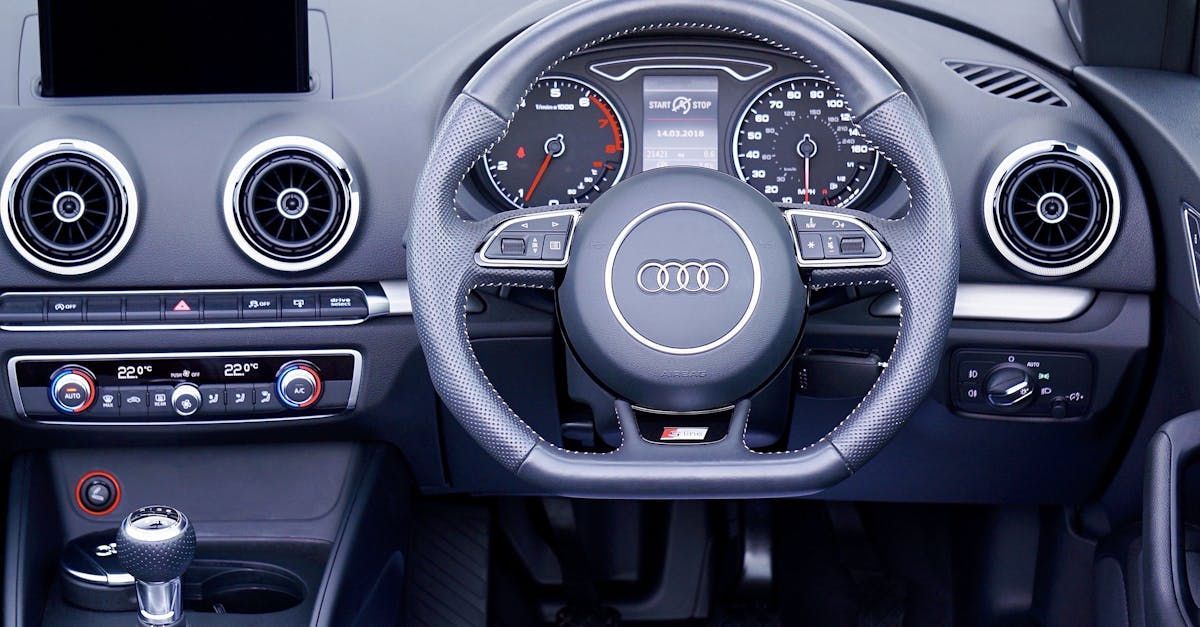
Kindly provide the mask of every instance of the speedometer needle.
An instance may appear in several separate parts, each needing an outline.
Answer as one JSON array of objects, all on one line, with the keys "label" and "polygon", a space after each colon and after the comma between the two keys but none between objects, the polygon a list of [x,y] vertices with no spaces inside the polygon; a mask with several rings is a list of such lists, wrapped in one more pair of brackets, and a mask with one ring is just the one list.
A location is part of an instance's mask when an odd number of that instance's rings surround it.
[{"label": "speedometer needle", "polygon": [[810,201],[810,171],[811,159],[816,156],[818,149],[817,144],[807,132],[797,144],[796,151],[804,159],[804,201],[807,205]]},{"label": "speedometer needle", "polygon": [[805,157],[804,162],[804,200],[805,204],[810,204],[810,159]]},{"label": "speedometer needle", "polygon": [[527,190],[523,200],[528,203],[539,185],[549,166],[553,159],[562,155],[565,151],[565,143],[563,135],[560,133],[550,138],[545,142],[544,147],[546,154],[532,182]]}]

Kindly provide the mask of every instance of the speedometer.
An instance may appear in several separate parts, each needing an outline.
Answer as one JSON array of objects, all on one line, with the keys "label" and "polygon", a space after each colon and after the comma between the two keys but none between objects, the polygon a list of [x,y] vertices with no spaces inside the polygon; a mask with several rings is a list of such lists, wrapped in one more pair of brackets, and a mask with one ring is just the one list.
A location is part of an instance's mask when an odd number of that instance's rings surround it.
[{"label": "speedometer", "polygon": [[878,153],[865,139],[853,121],[845,100],[830,81],[817,77],[797,77],[771,85],[750,103],[739,122],[733,143],[735,165],[739,176],[775,202],[813,204],[842,207],[850,205],[873,184],[878,170]]},{"label": "speedometer", "polygon": [[524,99],[505,137],[485,155],[484,162],[489,179],[500,194],[516,207],[555,205],[590,201],[621,179],[627,160],[624,124],[610,100],[593,87],[576,79],[549,76],[538,81]]}]

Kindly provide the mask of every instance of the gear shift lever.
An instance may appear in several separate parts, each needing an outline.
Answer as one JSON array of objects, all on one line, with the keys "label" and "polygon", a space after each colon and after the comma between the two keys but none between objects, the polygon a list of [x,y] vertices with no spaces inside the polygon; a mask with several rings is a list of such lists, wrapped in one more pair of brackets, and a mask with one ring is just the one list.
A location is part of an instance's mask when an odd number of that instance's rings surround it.
[{"label": "gear shift lever", "polygon": [[164,506],[150,506],[137,509],[124,519],[117,534],[117,555],[122,565],[135,580],[139,611],[139,624],[143,627],[182,627],[186,625],[182,610],[181,577],[194,557],[196,541],[195,532],[186,516],[175,508]]}]

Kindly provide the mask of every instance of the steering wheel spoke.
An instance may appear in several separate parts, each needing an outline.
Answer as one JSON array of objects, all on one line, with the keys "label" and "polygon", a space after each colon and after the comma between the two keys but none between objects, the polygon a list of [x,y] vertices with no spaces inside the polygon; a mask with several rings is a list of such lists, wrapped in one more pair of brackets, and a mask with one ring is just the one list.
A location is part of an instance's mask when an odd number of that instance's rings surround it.
[{"label": "steering wheel spoke", "polygon": [[878,268],[892,263],[893,255],[883,231],[889,231],[888,223],[863,212],[843,209],[835,209],[803,205],[781,205],[795,241],[797,265],[805,269],[825,269]]},{"label": "steering wheel spoke", "polygon": [[491,225],[476,252],[475,259],[478,265],[485,268],[565,268],[569,262],[571,241],[577,223],[586,205],[552,206],[520,210],[517,215],[504,214],[497,224]]}]

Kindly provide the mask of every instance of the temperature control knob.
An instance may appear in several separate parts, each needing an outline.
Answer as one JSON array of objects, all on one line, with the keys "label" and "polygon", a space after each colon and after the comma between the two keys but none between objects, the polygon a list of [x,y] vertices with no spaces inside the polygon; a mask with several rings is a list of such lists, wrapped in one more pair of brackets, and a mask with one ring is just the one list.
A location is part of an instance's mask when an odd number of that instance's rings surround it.
[{"label": "temperature control knob", "polygon": [[96,384],[94,376],[90,371],[79,366],[69,365],[59,369],[51,376],[50,391],[50,399],[55,408],[59,411],[66,414],[76,414],[84,412],[93,404],[96,394]]},{"label": "temperature control knob", "polygon": [[190,416],[198,411],[201,405],[201,394],[199,389],[194,383],[179,383],[173,390],[171,396],[171,404],[176,414],[182,417]]},{"label": "temperature control knob", "polygon": [[318,369],[311,363],[304,361],[295,361],[285,364],[280,370],[276,379],[277,397],[285,406],[295,409],[305,409],[312,406],[319,400],[322,390],[322,380]]},{"label": "temperature control knob", "polygon": [[994,407],[1000,409],[1014,411],[1024,407],[1034,400],[1035,394],[1033,387],[1032,375],[1028,369],[1021,365],[1012,363],[1006,363],[998,366],[989,373],[986,383],[986,393],[988,402]]}]

